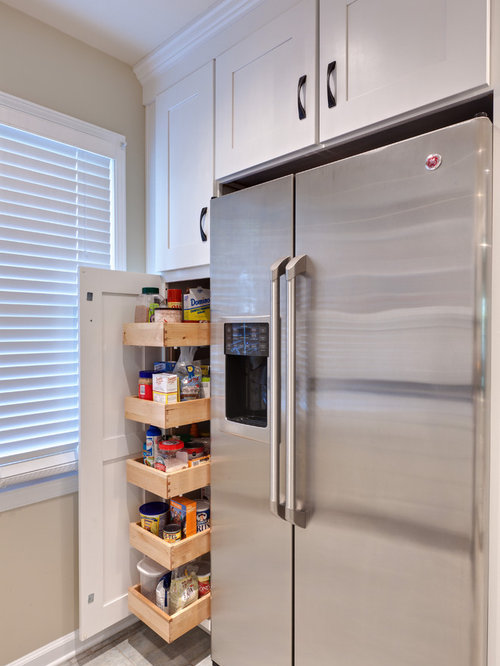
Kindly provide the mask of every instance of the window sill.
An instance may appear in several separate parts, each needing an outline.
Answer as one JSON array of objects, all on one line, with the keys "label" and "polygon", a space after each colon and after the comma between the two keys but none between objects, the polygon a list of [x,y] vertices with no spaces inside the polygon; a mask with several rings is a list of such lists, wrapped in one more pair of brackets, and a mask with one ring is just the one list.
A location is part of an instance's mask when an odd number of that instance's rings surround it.
[{"label": "window sill", "polygon": [[57,497],[77,492],[78,490],[78,474],[76,470],[72,472],[32,482],[9,487],[0,490],[0,512],[4,512]]}]

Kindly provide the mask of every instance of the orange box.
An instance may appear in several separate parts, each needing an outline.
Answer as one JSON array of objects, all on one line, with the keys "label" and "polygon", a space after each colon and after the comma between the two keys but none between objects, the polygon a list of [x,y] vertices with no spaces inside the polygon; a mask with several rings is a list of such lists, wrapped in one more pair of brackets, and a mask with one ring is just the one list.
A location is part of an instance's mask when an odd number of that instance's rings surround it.
[{"label": "orange box", "polygon": [[196,501],[185,497],[178,496],[170,499],[170,522],[175,523],[181,526],[182,538],[193,536],[197,533],[196,504]]}]

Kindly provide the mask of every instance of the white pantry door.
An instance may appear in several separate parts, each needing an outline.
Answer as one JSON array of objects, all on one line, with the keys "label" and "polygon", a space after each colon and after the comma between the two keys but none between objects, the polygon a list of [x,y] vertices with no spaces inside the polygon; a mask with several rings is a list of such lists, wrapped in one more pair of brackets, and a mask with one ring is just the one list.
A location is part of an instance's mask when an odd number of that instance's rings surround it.
[{"label": "white pantry door", "polygon": [[136,299],[143,286],[161,286],[161,276],[87,268],[82,268],[80,272],[80,435],[79,462],[79,596],[80,640],[84,640],[128,616],[127,589],[138,581],[136,563],[142,556],[130,547],[128,541],[128,524],[138,518],[138,509],[143,499],[143,490],[126,483],[126,459],[141,453],[145,426],[124,419],[124,396],[135,394],[139,370],[143,369],[145,352],[142,348],[122,346],[122,323],[133,321]]}]

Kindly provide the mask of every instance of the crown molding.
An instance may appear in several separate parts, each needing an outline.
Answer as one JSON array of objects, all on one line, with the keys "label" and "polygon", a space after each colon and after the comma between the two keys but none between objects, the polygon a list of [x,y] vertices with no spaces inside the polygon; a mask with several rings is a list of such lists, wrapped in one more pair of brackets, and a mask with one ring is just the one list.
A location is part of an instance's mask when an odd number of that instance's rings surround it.
[{"label": "crown molding", "polygon": [[206,41],[242,17],[265,0],[223,0],[213,8],[187,26],[187,27],[170,38],[163,44],[142,59],[133,67],[133,71],[143,86],[151,76],[156,75],[168,69],[177,61],[185,56],[186,52],[202,42]]}]

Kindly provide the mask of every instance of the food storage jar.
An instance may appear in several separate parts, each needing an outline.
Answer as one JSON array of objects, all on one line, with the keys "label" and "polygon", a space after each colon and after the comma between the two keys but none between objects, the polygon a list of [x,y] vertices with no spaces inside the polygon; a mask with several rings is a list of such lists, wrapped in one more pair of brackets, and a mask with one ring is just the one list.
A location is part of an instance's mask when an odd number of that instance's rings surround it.
[{"label": "food storage jar", "polygon": [[153,320],[153,315],[154,311],[161,301],[159,294],[159,287],[142,287],[142,294],[138,298],[135,310],[135,322],[149,322]]},{"label": "food storage jar", "polygon": [[138,392],[138,397],[142,399],[151,400],[153,399],[152,378],[152,371],[139,371]]},{"label": "food storage jar", "polygon": [[142,504],[139,510],[141,521],[141,526],[147,530],[158,536],[162,535],[163,529],[166,523],[166,519],[169,511],[169,506],[167,502],[154,501]]},{"label": "food storage jar", "polygon": [[160,579],[167,571],[167,569],[148,557],[145,557],[137,563],[137,568],[139,572],[140,580],[141,594],[150,600],[155,604],[156,598],[156,588]]},{"label": "food storage jar", "polygon": [[179,440],[166,440],[158,443],[158,452],[155,458],[154,467],[162,471],[165,471],[167,466],[167,460],[176,458],[176,453],[184,448],[183,442]]}]

